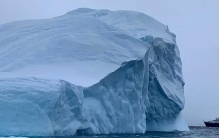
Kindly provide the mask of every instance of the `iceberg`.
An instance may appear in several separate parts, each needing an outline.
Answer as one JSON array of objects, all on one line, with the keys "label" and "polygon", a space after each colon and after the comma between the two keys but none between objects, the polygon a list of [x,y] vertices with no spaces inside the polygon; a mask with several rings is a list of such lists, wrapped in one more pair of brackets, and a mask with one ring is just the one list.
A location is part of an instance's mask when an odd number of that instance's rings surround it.
[{"label": "iceberg", "polygon": [[170,32],[168,27],[145,14],[131,11],[120,11],[98,10],[82,8],[71,11],[62,16],[51,19],[22,21],[5,24],[0,26],[0,34],[1,38],[0,45],[0,77],[0,134],[7,136],[11,135],[28,136],[68,136],[78,134],[109,134],[116,133],[125,134],[144,133],[147,131],[188,131],[189,129],[181,114],[185,104],[184,89],[184,82],[182,74],[182,66],[179,49],[176,43],[176,35]]}]

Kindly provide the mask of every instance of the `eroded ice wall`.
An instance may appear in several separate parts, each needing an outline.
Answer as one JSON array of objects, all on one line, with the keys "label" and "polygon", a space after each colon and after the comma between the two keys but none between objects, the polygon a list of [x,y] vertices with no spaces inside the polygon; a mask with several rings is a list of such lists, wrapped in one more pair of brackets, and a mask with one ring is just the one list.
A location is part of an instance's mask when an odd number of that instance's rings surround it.
[{"label": "eroded ice wall", "polygon": [[[181,71],[181,63],[177,46],[174,44],[165,42],[160,38],[150,37],[146,39],[151,45],[142,59],[125,62],[115,71],[111,73],[97,83],[87,88],[74,85],[65,81],[60,81],[61,85],[56,81],[52,81],[34,78],[24,79],[2,79],[0,84],[1,92],[0,101],[1,109],[5,112],[1,112],[1,126],[0,130],[2,134],[15,134],[19,135],[24,134],[29,135],[33,134],[38,135],[63,135],[84,134],[98,134],[121,133],[143,133],[146,131],[173,131],[177,130],[182,131],[189,130],[181,115],[181,111],[184,107],[185,102],[183,88],[184,84]],[[16,100],[12,101],[16,96]],[[34,127],[34,129],[29,129]]]},{"label": "eroded ice wall", "polygon": [[162,38],[154,38],[151,43],[151,47],[149,53],[149,79],[148,92],[149,90],[148,97],[147,110],[146,114],[147,118],[147,131],[161,131],[184,130],[189,130],[186,124],[182,118],[180,114],[181,111],[184,107],[185,102],[184,91],[184,82],[182,77],[182,73],[181,69],[182,69],[181,61],[178,48],[175,43],[169,43],[165,42]]},{"label": "eroded ice wall", "polygon": [[[56,133],[59,135],[65,134],[65,131],[69,131],[73,133],[98,134],[121,133],[143,133],[146,131],[184,131],[189,130],[180,113],[184,106],[185,101],[183,88],[184,84],[181,71],[181,63],[178,51],[177,45],[175,44],[165,42],[162,38],[156,38],[150,37],[144,40],[150,40],[151,46],[146,53],[143,59],[139,60],[134,60],[123,63],[120,68],[108,75],[99,82],[89,87],[80,90],[75,86],[71,86],[66,82],[62,85],[69,87],[60,92],[68,97],[69,93],[83,93],[83,98],[78,98],[78,94],[74,94],[79,104],[71,104],[71,98],[59,98],[57,105],[61,105],[61,103],[66,103],[67,105],[58,106],[59,109],[69,111],[71,112],[63,119],[61,114],[55,121],[56,128],[59,128]],[[63,127],[56,127],[58,126],[62,126],[62,122],[56,123],[56,120],[63,120],[68,120],[66,126],[70,126],[77,120],[77,126],[67,130]],[[80,114],[78,119],[73,119],[71,115],[75,113]],[[70,109],[77,107],[77,112]]]},{"label": "eroded ice wall", "polygon": [[[149,76],[148,73],[148,51],[145,56],[142,60],[135,60],[124,63],[121,67],[104,78],[98,83],[90,87],[83,89],[83,93],[84,97],[82,99],[74,93],[80,93],[81,91],[77,87],[73,86],[66,82],[63,82],[62,86],[63,86],[59,100],[56,105],[55,110],[55,116],[59,119],[54,119],[56,131],[58,135],[65,134],[66,131],[74,133],[83,131],[87,134],[98,134],[121,133],[144,133],[146,130],[146,115],[145,117],[146,106],[145,104],[148,99],[147,96],[147,89]],[[72,127],[71,129],[63,126],[71,126],[71,123],[77,121],[78,128]],[[75,119],[74,114],[79,114],[79,118]],[[62,126],[67,121],[63,122],[58,120],[68,120],[66,125]],[[77,107],[77,111],[72,109]],[[74,104],[72,104],[72,100],[74,100]],[[82,103],[78,102],[81,101]]]}]

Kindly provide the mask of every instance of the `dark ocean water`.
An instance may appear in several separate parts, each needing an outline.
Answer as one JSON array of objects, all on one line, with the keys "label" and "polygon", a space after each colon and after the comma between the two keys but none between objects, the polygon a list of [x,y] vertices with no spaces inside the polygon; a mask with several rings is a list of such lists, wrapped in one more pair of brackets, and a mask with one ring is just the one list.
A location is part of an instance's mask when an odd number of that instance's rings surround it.
[{"label": "dark ocean water", "polygon": [[93,137],[98,138],[219,138],[219,128],[200,127],[190,127],[190,131],[188,132],[148,132],[144,134],[132,135],[105,135],[87,136],[74,136],[74,138],[89,138]]},{"label": "dark ocean water", "polygon": [[148,132],[144,134],[126,135],[103,135],[85,136],[81,136],[57,137],[28,137],[31,138],[219,138],[219,128],[215,128],[201,127],[190,127],[190,131],[188,132]]}]

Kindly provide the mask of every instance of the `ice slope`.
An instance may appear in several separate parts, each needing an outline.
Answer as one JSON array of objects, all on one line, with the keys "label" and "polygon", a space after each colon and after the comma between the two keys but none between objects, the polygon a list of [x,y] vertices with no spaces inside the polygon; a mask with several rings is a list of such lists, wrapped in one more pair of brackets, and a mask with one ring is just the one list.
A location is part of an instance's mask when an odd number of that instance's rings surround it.
[{"label": "ice slope", "polygon": [[[115,11],[86,9],[82,8],[71,11],[62,16],[51,19],[22,21],[14,22],[6,24],[0,26],[0,74],[1,78],[0,87],[0,119],[3,123],[0,126],[0,133],[7,135],[13,134],[20,135],[72,135],[76,133],[81,134],[136,133],[143,133],[146,131],[173,131],[177,130],[182,131],[189,130],[180,113],[183,108],[185,103],[183,86],[184,88],[184,83],[181,69],[182,69],[179,50],[176,44],[175,35],[171,33],[167,27],[154,19],[142,13],[127,11]],[[61,79],[66,81],[52,81],[51,79]],[[18,126],[22,123],[22,127]],[[40,79],[36,77],[45,78]]]},{"label": "ice slope", "polygon": [[[102,78],[119,67],[122,62],[142,58],[149,46],[148,44],[138,39],[149,35],[163,38],[167,41],[172,41],[172,37],[167,32],[167,27],[154,19],[142,13],[127,11],[115,11],[101,10],[83,9],[74,10],[62,16],[50,19],[37,20],[19,21],[0,25],[0,61],[0,73],[1,77],[36,77],[54,79],[61,79],[66,80],[78,85],[89,86],[97,82]],[[90,68],[84,68],[87,64]],[[71,77],[65,74],[72,74]],[[79,80],[73,78],[80,78]],[[53,75],[54,71],[56,75]],[[83,81],[89,79],[89,81]],[[96,66],[91,65],[96,64]]]}]

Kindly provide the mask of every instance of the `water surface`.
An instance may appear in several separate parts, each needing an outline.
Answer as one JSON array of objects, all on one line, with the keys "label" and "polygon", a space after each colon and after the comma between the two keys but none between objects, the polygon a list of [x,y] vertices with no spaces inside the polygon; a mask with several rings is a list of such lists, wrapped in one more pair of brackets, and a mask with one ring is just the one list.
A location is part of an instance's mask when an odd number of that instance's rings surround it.
[{"label": "water surface", "polygon": [[134,134],[120,135],[116,134],[106,135],[101,135],[85,136],[81,136],[57,137],[37,137],[33,136],[28,138],[219,138],[219,128],[201,127],[190,127],[190,131],[188,132],[148,132],[144,134],[138,134],[132,135]]}]

